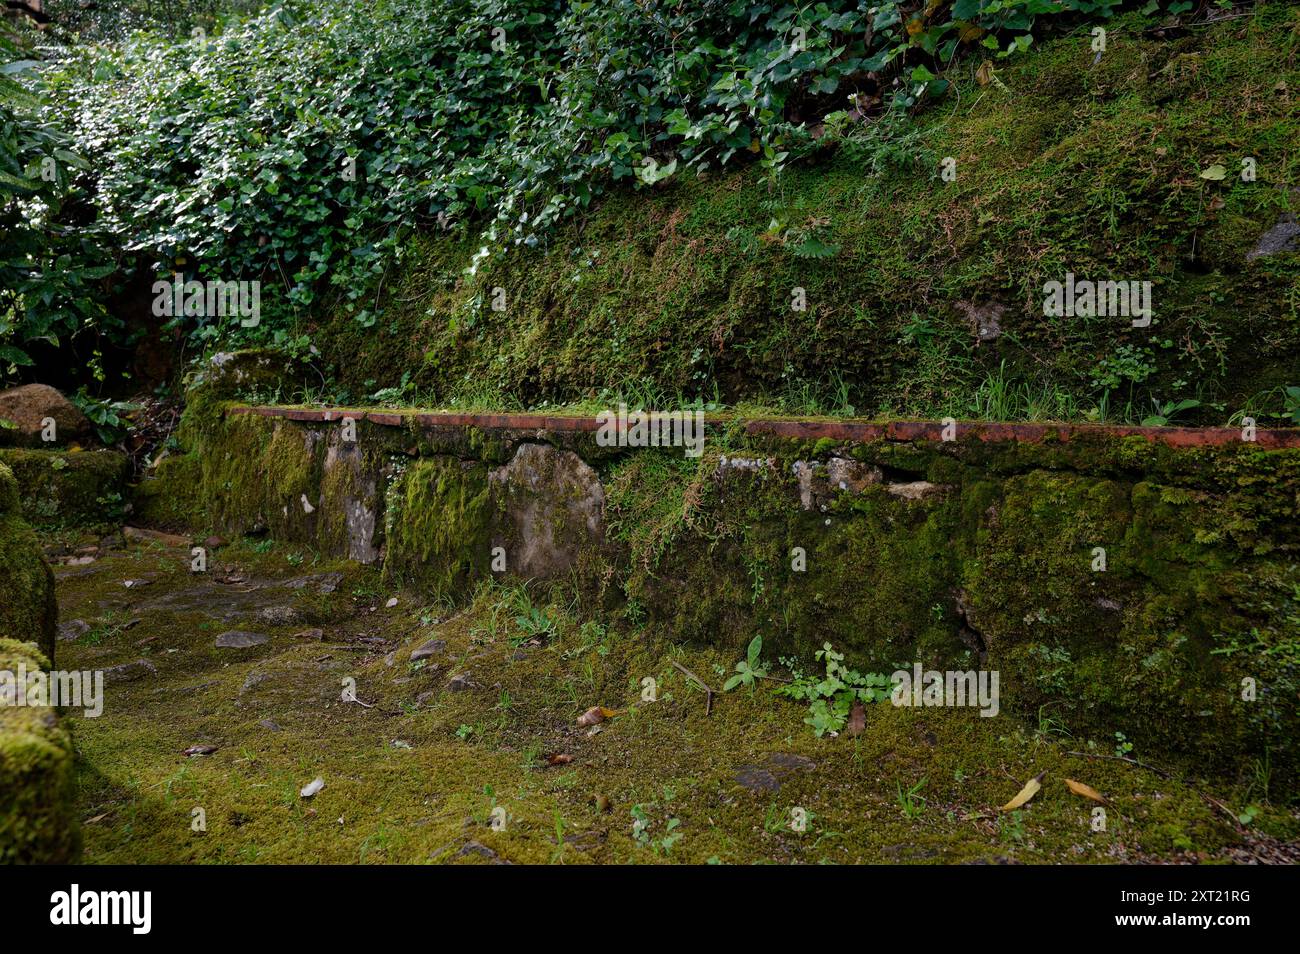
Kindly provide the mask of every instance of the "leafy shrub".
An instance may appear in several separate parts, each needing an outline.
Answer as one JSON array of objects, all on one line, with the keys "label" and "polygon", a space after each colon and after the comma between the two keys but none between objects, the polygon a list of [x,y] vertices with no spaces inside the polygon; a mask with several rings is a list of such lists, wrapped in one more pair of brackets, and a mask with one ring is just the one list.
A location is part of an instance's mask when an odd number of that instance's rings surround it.
[{"label": "leafy shrub", "polygon": [[75,172],[89,167],[71,148],[70,136],[39,116],[44,104],[20,82],[38,63],[30,58],[24,35],[0,19],[0,381],[8,367],[33,363],[23,343],[42,340],[54,342],[78,330],[110,323],[97,284],[116,269],[99,247],[93,227],[69,228],[61,219],[86,201],[86,193],[75,184]]},{"label": "leafy shrub", "polygon": [[845,728],[854,702],[882,702],[889,698],[892,684],[890,677],[882,673],[861,673],[843,666],[844,655],[834,650],[832,644],[828,642],[816,654],[816,660],[824,662],[825,676],[803,674],[793,662],[787,661],[794,680],[773,690],[776,694],[808,703],[808,715],[803,721],[812,728],[818,738],[829,732],[836,733]]}]

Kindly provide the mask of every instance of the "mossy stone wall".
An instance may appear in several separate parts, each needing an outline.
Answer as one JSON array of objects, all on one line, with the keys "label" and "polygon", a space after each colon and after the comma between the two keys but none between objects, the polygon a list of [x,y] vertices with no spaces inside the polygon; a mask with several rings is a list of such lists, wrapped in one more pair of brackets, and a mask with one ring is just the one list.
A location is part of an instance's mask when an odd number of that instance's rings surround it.
[{"label": "mossy stone wall", "polygon": [[[0,705],[0,864],[65,864],[78,860],[81,840],[75,801],[74,754],[70,735],[60,723],[53,707]],[[49,668],[49,662],[28,643],[0,637],[0,671],[18,672],[23,665],[29,670]]]},{"label": "mossy stone wall", "polygon": [[33,642],[50,661],[54,657],[57,610],[54,593],[54,580],[50,569],[44,560],[35,534],[23,519],[19,503],[19,486],[13,474],[6,464],[0,461],[0,637]]},{"label": "mossy stone wall", "polygon": [[807,442],[715,432],[700,459],[684,458],[679,448],[612,452],[574,434],[557,440],[548,461],[567,453],[599,479],[598,528],[575,535],[574,501],[591,493],[550,467],[531,468],[531,500],[553,498],[548,524],[519,522],[498,480],[525,448],[550,444],[546,432],[463,433],[457,442],[443,428],[358,426],[358,441],[341,476],[336,440],[341,425],[218,413],[190,450],[208,512],[225,528],[262,530],[345,557],[353,544],[340,531],[360,472],[374,485],[368,504],[380,511],[370,543],[392,582],[455,600],[492,572],[493,547],[505,549],[507,575],[519,575],[521,552],[551,534],[547,579],[570,585],[587,612],[600,612],[640,638],[695,641],[740,647],[758,633],[776,654],[806,655],[829,640],[860,666],[885,671],[912,664],[999,669],[1004,709],[1093,737],[1115,737],[1196,762],[1201,771],[1240,774],[1268,764],[1277,776],[1293,767],[1300,665],[1300,451],[1264,451],[1251,444],[1176,450],[1135,437],[1083,436],[1068,442],[1018,443]]},{"label": "mossy stone wall", "polygon": [[127,494],[126,481],[129,464],[125,454],[114,450],[78,451],[0,448],[0,460],[10,468],[18,484],[22,515],[32,525],[45,528],[60,528],[115,525],[122,522]]}]

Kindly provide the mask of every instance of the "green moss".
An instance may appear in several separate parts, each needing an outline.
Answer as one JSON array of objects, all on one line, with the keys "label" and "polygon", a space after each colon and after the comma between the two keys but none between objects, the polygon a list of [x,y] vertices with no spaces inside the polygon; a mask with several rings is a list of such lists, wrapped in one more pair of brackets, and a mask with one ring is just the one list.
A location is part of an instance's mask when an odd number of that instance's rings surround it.
[{"label": "green moss", "polygon": [[[71,738],[51,708],[0,704],[0,864],[66,864],[77,860],[81,845],[76,806]],[[11,639],[0,639],[0,672],[17,673],[20,666],[49,669],[49,661],[33,650],[32,645]]]},{"label": "green moss", "polygon": [[[341,642],[359,626],[388,644],[369,653],[321,653],[320,645],[284,636],[244,657],[218,656],[210,647],[213,629],[197,609],[153,619],[173,653],[157,652],[154,681],[122,684],[102,718],[80,721],[79,809],[100,820],[86,828],[87,862],[474,862],[729,863],[837,861],[891,863],[994,861],[1095,863],[1216,858],[1241,842],[1235,828],[1195,788],[1130,765],[1068,753],[1087,745],[964,711],[871,706],[861,736],[817,739],[801,723],[804,709],[763,689],[718,695],[710,712],[674,661],[712,681],[737,658],[731,650],[630,638],[569,613],[564,588],[478,586],[461,612],[449,617],[408,591],[396,609],[384,610],[378,571],[341,567],[347,581],[321,605],[327,641]],[[67,580],[66,612],[86,615],[100,602],[107,579],[153,563],[155,554],[128,552],[103,580],[84,575]],[[1063,778],[1083,780],[1109,797],[1106,829],[1093,831],[1092,804],[1067,792]],[[1027,779],[1047,770],[1043,791],[1015,818],[997,811]],[[540,644],[527,641],[515,620],[527,607],[546,615],[555,629]],[[277,555],[238,550],[229,556],[270,584]],[[76,659],[126,659],[137,647],[72,644]],[[593,704],[617,710],[595,735],[576,727],[576,719]],[[434,660],[410,665],[409,651],[433,637],[447,644]],[[155,598],[195,586],[183,572],[159,578]],[[211,757],[177,761],[176,753],[199,739],[218,745]],[[354,677],[364,706],[338,701],[339,680]],[[898,792],[921,782],[919,812],[904,813]],[[738,780],[766,774],[780,790],[745,788]],[[795,806],[810,814],[807,832],[793,832],[789,823]],[[309,802],[297,790],[319,775],[326,787]],[[647,839],[633,836],[633,807],[648,821]],[[646,676],[658,683],[656,702],[639,698]],[[682,837],[666,850],[661,843],[673,818]],[[1214,787],[1214,797],[1239,805],[1240,793]],[[468,688],[452,692],[449,674],[468,674]],[[489,824],[497,807],[507,812],[504,831]],[[194,808],[204,809],[205,830],[194,830]],[[558,753],[573,758],[566,764],[547,764]]]},{"label": "green moss", "polygon": [[398,585],[420,585],[436,595],[451,597],[471,579],[487,574],[490,563],[490,530],[493,511],[485,465],[444,458],[419,459],[406,465],[403,474],[389,486],[385,511],[385,536],[387,548],[384,566],[384,579]]},{"label": "green moss", "polygon": [[[492,404],[583,401],[608,390],[690,397],[717,392],[727,401],[766,396],[802,404],[832,374],[859,411],[936,416],[976,412],[976,389],[992,375],[1033,392],[1039,414],[1076,417],[1099,407],[1104,388],[1092,382],[1134,350],[1141,362],[1109,395],[1110,415],[1142,418],[1155,400],[1199,396],[1205,422],[1223,417],[1209,402],[1282,412],[1277,392],[1300,363],[1296,255],[1246,260],[1255,243],[1297,200],[1287,187],[1288,145],[1300,136],[1300,124],[1280,84],[1300,82],[1290,55],[1296,19],[1292,5],[1265,2],[1248,20],[1225,22],[1174,40],[1156,38],[1139,20],[1117,20],[1103,61],[1094,64],[1088,35],[1057,40],[996,70],[997,82],[980,87],[966,65],[949,73],[957,94],[910,126],[874,125],[790,168],[772,185],[756,170],[708,174],[653,189],[617,194],[542,250],[516,250],[466,276],[463,269],[478,243],[435,236],[415,238],[377,326],[365,329],[341,316],[322,321],[315,334],[340,381],[357,394],[405,375],[439,401],[492,394]],[[1152,280],[1156,320],[1145,331],[1116,320],[1055,319],[1042,314],[1042,286],[1070,272],[1083,279]],[[1004,304],[1001,339],[979,343],[960,302]],[[800,258],[780,235],[812,227],[840,252],[829,259]],[[485,288],[506,288],[510,310],[499,316],[481,306]],[[1245,183],[1235,174],[1244,155],[1256,158],[1259,180]],[[1198,172],[1217,161],[1230,169],[1222,183],[1201,180]],[[957,180],[946,184],[936,173],[943,156],[957,160]],[[789,307],[796,286],[807,292],[807,311]]]},{"label": "green moss", "polygon": [[128,459],[121,452],[110,450],[82,451],[58,451],[11,448],[0,448],[0,461],[9,466],[18,482],[24,518],[34,525],[44,527],[110,526],[120,523],[124,513]]},{"label": "green moss", "polygon": [[172,530],[192,529],[208,526],[202,493],[202,470],[198,454],[164,456],[135,488],[133,495],[133,520],[143,526]]},{"label": "green moss", "polygon": [[[863,669],[888,672],[917,660],[937,668],[984,666],[1002,671],[1005,708],[1030,722],[1048,716],[1082,738],[1106,739],[1121,731],[1132,743],[1201,773],[1244,779],[1266,761],[1287,773],[1298,757],[1288,737],[1297,728],[1289,637],[1300,609],[1294,556],[1300,549],[1293,504],[1300,486],[1300,454],[1242,446],[1181,450],[1099,435],[1037,445],[965,441],[938,446],[881,441],[834,450],[877,476],[853,493],[832,488],[809,442],[746,438],[733,428],[695,460],[668,449],[611,455],[591,451],[605,488],[605,541],[571,539],[563,515],[567,482],[541,471],[528,477],[556,522],[549,526],[515,525],[514,511],[533,513],[527,500],[492,491],[489,461],[460,455],[508,456],[511,442],[419,431],[413,458],[394,451],[411,438],[399,429],[366,428],[355,448],[341,449],[325,426],[233,414],[207,430],[197,450],[207,511],[233,528],[267,527],[275,537],[343,555],[352,547],[348,519],[360,507],[383,526],[365,557],[375,559],[382,540],[385,580],[455,601],[489,573],[492,545],[517,554],[533,534],[572,544],[573,599],[660,643],[692,642],[739,649],[759,633],[773,652],[805,657],[829,639]],[[800,460],[816,469],[814,497],[807,500],[795,467]],[[906,499],[898,484],[931,482],[922,499]],[[1241,698],[1245,678],[1261,689],[1254,702]]]},{"label": "green moss", "polygon": [[57,611],[54,593],[54,583],[50,569],[43,559],[37,538],[17,511],[17,485],[12,473],[4,463],[0,463],[0,637],[33,642],[49,660],[54,658]]}]

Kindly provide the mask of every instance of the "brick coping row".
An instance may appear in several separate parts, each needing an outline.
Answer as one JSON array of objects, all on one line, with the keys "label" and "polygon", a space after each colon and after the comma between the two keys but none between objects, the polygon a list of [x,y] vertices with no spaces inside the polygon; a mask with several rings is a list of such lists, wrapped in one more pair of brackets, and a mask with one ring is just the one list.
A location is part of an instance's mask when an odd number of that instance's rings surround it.
[{"label": "brick coping row", "polygon": [[[595,433],[601,426],[594,416],[552,415],[533,413],[452,413],[340,407],[316,408],[236,405],[231,412],[298,421],[324,423],[349,418],[382,426],[405,426],[413,421],[420,426],[479,428],[485,430],[541,430],[559,433]],[[1156,427],[1079,424],[960,422],[956,424],[956,438],[993,442],[1041,443],[1048,440],[1067,442],[1077,438],[1138,436],[1156,444],[1179,448],[1227,446],[1246,442],[1241,427]],[[801,439],[864,442],[879,440],[942,442],[946,425],[940,421],[905,421],[871,422],[794,419],[745,419],[737,416],[705,415],[706,426],[723,427],[739,423],[748,434]],[[1253,443],[1264,450],[1300,449],[1300,429],[1256,428]]]}]

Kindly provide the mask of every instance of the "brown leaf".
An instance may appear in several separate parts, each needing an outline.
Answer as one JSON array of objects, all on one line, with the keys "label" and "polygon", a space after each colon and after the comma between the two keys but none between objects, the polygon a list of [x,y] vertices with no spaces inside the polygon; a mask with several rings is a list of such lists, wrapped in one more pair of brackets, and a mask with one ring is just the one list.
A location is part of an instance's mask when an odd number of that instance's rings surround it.
[{"label": "brown leaf", "polygon": [[580,716],[577,721],[578,726],[583,727],[595,725],[604,721],[606,718],[602,707],[596,706],[589,709]]},{"label": "brown leaf", "polygon": [[976,79],[979,86],[986,86],[991,82],[993,71],[992,62],[988,60],[984,60],[981,64],[976,73]]},{"label": "brown leaf", "polygon": [[1020,808],[1034,797],[1042,787],[1042,780],[1048,774],[1045,770],[1027,782],[1019,793],[1010,801],[1001,807],[1000,811],[1006,812]]},{"label": "brown leaf", "polygon": [[847,732],[849,736],[859,736],[865,729],[866,718],[864,705],[860,700],[856,700],[853,705],[847,725]]},{"label": "brown leaf", "polygon": [[573,762],[574,756],[562,753],[557,753],[546,756],[547,765],[561,765]]},{"label": "brown leaf", "polygon": [[1092,800],[1104,805],[1108,804],[1107,799],[1096,790],[1088,785],[1065,777],[1064,781],[1068,788],[1075,794]]}]

